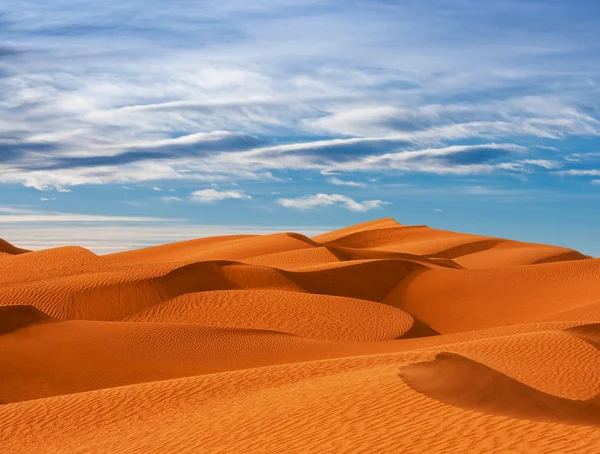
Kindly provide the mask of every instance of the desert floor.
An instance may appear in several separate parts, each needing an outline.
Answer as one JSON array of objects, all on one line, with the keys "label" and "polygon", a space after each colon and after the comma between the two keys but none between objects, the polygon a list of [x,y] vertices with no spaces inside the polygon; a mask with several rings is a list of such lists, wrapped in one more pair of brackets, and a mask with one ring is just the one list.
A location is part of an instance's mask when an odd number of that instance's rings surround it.
[{"label": "desert floor", "polygon": [[212,237],[102,256],[76,246],[29,252],[0,240],[0,453],[300,453],[304,452],[397,453],[600,453],[600,261],[568,249],[399,224],[391,219],[382,219],[309,238],[298,233]]}]

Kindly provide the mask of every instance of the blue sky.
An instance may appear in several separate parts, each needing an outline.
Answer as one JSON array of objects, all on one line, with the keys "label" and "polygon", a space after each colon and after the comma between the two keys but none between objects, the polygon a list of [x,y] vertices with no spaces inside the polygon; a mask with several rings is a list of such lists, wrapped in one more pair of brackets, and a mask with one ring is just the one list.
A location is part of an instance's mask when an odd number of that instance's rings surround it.
[{"label": "blue sky", "polygon": [[0,3],[0,236],[23,247],[44,247],[78,243],[99,252],[216,234],[296,230],[309,234],[389,215],[400,222],[567,246],[600,256],[598,236],[600,221],[600,44],[598,37],[600,3],[594,1],[504,0],[489,2],[470,0],[389,1],[367,0],[146,1],[14,1]]}]

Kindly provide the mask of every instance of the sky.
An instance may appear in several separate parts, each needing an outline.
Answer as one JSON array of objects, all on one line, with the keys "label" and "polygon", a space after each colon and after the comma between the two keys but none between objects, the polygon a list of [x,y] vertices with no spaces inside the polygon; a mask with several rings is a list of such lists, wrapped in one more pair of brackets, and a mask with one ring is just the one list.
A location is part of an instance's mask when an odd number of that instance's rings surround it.
[{"label": "sky", "polygon": [[93,2],[74,0],[0,0],[0,236],[21,247],[42,248],[74,243],[100,253],[210,235],[296,231],[310,235],[384,216],[404,223],[570,247],[600,257],[600,42],[598,38],[600,3],[594,0],[404,0],[220,0],[143,0]]}]

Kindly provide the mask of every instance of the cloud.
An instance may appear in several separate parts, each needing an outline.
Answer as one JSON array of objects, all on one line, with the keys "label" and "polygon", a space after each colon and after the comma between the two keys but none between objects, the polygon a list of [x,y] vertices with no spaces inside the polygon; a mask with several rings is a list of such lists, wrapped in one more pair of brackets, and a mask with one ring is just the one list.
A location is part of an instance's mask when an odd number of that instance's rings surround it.
[{"label": "cloud", "polygon": [[[269,172],[308,171],[331,175],[346,171],[419,172],[447,175],[544,172],[558,168],[555,158],[564,142],[573,137],[598,137],[598,74],[595,15],[587,8],[571,8],[556,1],[549,5],[511,0],[498,3],[462,1],[450,10],[439,2],[358,2],[261,0],[253,3],[226,0],[197,7],[193,2],[181,2],[176,9],[156,1],[105,2],[101,13],[91,16],[83,4],[57,0],[50,6],[35,1],[2,6],[2,30],[8,44],[0,47],[0,184],[17,184],[44,190],[64,190],[77,185],[107,185],[174,180],[233,183],[246,180],[261,182],[278,178]],[[521,23],[537,23],[537,27],[522,27]],[[544,145],[530,143],[544,139]]]},{"label": "cloud", "polygon": [[600,176],[600,170],[598,169],[570,169],[566,170],[557,172],[557,174],[561,175],[576,176]]},{"label": "cloud", "polygon": [[331,177],[333,178],[328,178],[326,181],[331,184],[340,186],[359,187],[367,187],[367,184],[359,182],[352,181],[342,180],[336,177]]},{"label": "cloud", "polygon": [[242,151],[229,151],[191,158],[184,153],[182,157],[160,158],[134,153],[136,160],[112,165],[101,165],[35,170],[0,164],[0,183],[18,183],[41,190],[56,189],[63,192],[69,187],[87,184],[122,184],[166,180],[186,180],[207,182],[266,181],[282,181],[272,171],[301,170],[316,170],[328,175],[354,171],[387,172],[392,170],[441,174],[479,174],[495,172],[530,172],[533,167],[548,167],[550,160],[510,160],[518,155],[527,153],[527,148],[513,143],[488,143],[473,145],[455,145],[437,148],[415,148],[385,153],[386,144],[395,143],[398,148],[397,137],[379,138],[337,139],[263,147]]},{"label": "cloud", "polygon": [[159,221],[162,219],[150,217],[120,216],[98,215],[90,215],[66,213],[37,213],[35,214],[4,215],[0,215],[0,223],[16,223],[39,222],[142,222]]},{"label": "cloud", "polygon": [[[364,107],[345,107],[339,108],[320,118],[307,120],[304,126],[315,131],[362,137],[401,134],[408,140],[424,142],[432,142],[450,139],[479,137],[492,138],[507,136],[529,136],[560,139],[570,134],[577,135],[600,135],[600,121],[571,107],[556,99],[530,96],[499,101],[482,101],[475,103],[451,104],[429,104],[409,107],[389,105],[379,105]],[[556,151],[555,147],[539,146],[537,148]]]},{"label": "cloud", "polygon": [[541,167],[545,169],[557,169],[562,167],[562,165],[559,161],[540,159],[527,159],[515,161],[515,164],[521,164],[527,166],[534,166]]},{"label": "cloud", "polygon": [[11,47],[4,46],[0,46],[0,58],[9,57],[18,54],[18,51],[15,49]]},{"label": "cloud", "polygon": [[338,194],[328,194],[318,193],[320,194],[306,196],[295,198],[281,198],[277,199],[277,203],[283,207],[304,210],[325,206],[336,205],[340,205],[351,211],[360,212],[364,212],[381,207],[389,203],[381,200],[366,200],[358,202],[349,197]]},{"label": "cloud", "polygon": [[580,162],[590,160],[595,160],[600,157],[600,152],[591,152],[587,153],[574,153],[567,155],[564,159],[569,162]]},{"label": "cloud", "polygon": [[179,197],[173,196],[164,196],[160,198],[162,199],[161,200],[165,202],[179,202],[183,201],[183,199]]},{"label": "cloud", "polygon": [[252,197],[242,191],[233,190],[227,191],[220,191],[213,189],[207,189],[205,190],[200,190],[192,192],[189,197],[191,201],[195,202],[204,203],[208,203],[225,200],[226,199],[251,199]]},{"label": "cloud", "polygon": [[492,196],[496,196],[519,195],[530,194],[535,191],[530,190],[512,189],[501,188],[484,186],[480,185],[476,185],[474,186],[469,186],[462,188],[458,188],[458,191],[464,194],[473,195]]},{"label": "cloud", "polygon": [[489,173],[495,171],[523,171],[523,166],[505,159],[515,154],[525,152],[526,148],[513,144],[502,144],[491,143],[478,145],[456,145],[439,148],[430,148],[396,152],[370,156],[338,163],[330,162],[330,169],[342,171],[376,171],[383,172],[391,170],[397,170],[411,172],[420,172],[440,174],[466,174]]},{"label": "cloud", "polygon": [[0,213],[0,224],[13,223],[35,223],[42,222],[63,223],[68,222],[91,223],[136,223],[159,222],[164,221],[165,219],[153,217],[129,216],[100,215],[57,212],[49,212],[17,207],[6,207],[0,207]]},{"label": "cloud", "polygon": [[30,214],[34,212],[34,211],[29,209],[17,206],[0,206],[0,213],[17,214]]},{"label": "cloud", "polygon": [[[372,138],[350,140],[317,141],[317,147],[311,147],[309,143],[261,148],[245,152],[217,154],[209,163],[217,169],[235,165],[239,168],[280,170],[285,169],[294,169],[317,170],[327,175],[334,173],[360,171],[371,171],[384,172],[392,170],[446,174],[488,173],[494,171],[524,171],[525,165],[510,162],[510,157],[527,152],[527,148],[511,143],[502,144],[490,143],[475,145],[455,145],[447,147],[416,149],[386,153],[368,154],[368,142],[381,144],[380,140]],[[357,154],[353,152],[355,141],[361,142],[361,152]],[[396,140],[385,137],[385,141]]]},{"label": "cloud", "polygon": [[413,110],[387,105],[353,108],[335,111],[324,117],[306,121],[305,125],[310,129],[328,133],[357,136],[369,136],[374,134],[387,135],[392,133],[405,131],[410,132],[429,128],[439,121],[439,114],[433,111],[427,112],[415,109]]}]

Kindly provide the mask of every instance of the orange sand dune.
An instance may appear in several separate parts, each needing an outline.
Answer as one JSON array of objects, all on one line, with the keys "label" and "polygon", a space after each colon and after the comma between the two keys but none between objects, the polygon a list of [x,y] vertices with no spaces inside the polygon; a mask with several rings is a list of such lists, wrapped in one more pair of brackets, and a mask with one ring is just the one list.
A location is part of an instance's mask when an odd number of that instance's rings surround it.
[{"label": "orange sand dune", "polygon": [[367,222],[351,226],[322,234],[314,237],[313,240],[320,243],[324,243],[332,241],[354,233],[372,230],[380,230],[386,228],[400,227],[403,225],[391,218],[383,218],[376,220]]},{"label": "orange sand dune", "polygon": [[307,248],[317,246],[314,242],[302,235],[294,233],[281,233],[262,236],[253,236],[245,235],[216,237],[177,243],[133,251],[119,253],[108,256],[112,259],[132,261],[187,261],[210,260],[236,260],[278,252]]},{"label": "orange sand dune", "polygon": [[490,414],[497,414],[536,421],[545,421],[569,424],[580,424],[600,427],[600,395],[587,400],[566,399],[541,392],[495,370],[456,354],[440,353],[432,362],[411,364],[401,368],[400,377],[416,391],[420,392],[436,400],[455,406]]},{"label": "orange sand dune", "polygon": [[0,453],[64,453],[329,452],[478,453],[501,452],[596,452],[600,442],[600,261],[570,249],[399,224],[389,217],[311,237],[295,233],[226,236],[198,239],[102,256],[74,246],[31,252],[0,242]]},{"label": "orange sand dune", "polygon": [[1,258],[3,254],[10,255],[16,255],[24,253],[29,251],[25,249],[18,248],[4,240],[0,238],[0,256]]},{"label": "orange sand dune", "polygon": [[[404,311],[369,301],[344,297],[272,290],[229,290],[185,294],[162,303],[142,312],[125,318],[126,321],[185,323],[195,323],[208,326],[229,327],[278,331],[305,337],[329,340],[352,341],[367,341],[396,339],[405,334],[413,325],[413,318]],[[327,318],[322,317],[323,312],[328,314]],[[356,324],[358,318],[362,323]]]},{"label": "orange sand dune", "polygon": [[392,226],[386,221],[383,228],[374,228],[372,224],[363,230],[355,226],[341,236],[335,235],[330,237],[326,234],[314,238],[319,239],[329,246],[339,246],[363,249],[380,249],[414,254],[429,258],[450,259],[468,268],[482,268],[509,265],[530,264],[557,261],[584,259],[589,257],[570,249],[552,246],[524,243],[507,240],[433,229],[426,226]]},{"label": "orange sand dune", "polygon": [[[401,282],[381,302],[403,309],[443,333],[463,331],[516,323],[528,323],[540,320],[574,320],[567,312],[586,306],[590,308],[600,300],[600,258],[533,265],[466,270],[430,269]],[[592,310],[585,321],[600,320],[600,310]]]}]

